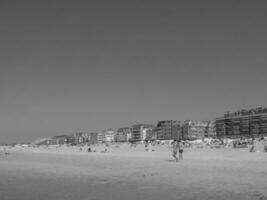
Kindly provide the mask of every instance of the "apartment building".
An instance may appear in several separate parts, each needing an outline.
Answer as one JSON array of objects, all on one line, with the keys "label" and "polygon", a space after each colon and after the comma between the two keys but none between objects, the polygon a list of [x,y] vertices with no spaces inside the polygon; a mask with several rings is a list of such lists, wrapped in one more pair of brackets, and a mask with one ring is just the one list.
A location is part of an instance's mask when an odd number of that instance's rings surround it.
[{"label": "apartment building", "polygon": [[98,132],[97,135],[97,143],[99,144],[104,143],[105,140],[104,135],[102,132]]},{"label": "apartment building", "polygon": [[104,141],[107,142],[114,142],[115,140],[115,134],[114,130],[110,129],[109,129],[105,131],[104,134]]},{"label": "apartment building", "polygon": [[132,128],[128,127],[124,128],[119,128],[117,131],[117,133],[115,137],[115,141],[118,142],[127,142],[131,139],[132,133]]},{"label": "apartment building", "polygon": [[146,124],[136,124],[131,127],[132,129],[132,135],[131,140],[136,142],[138,141],[142,141],[146,140],[146,136],[148,131],[153,129],[155,127],[154,125]]},{"label": "apartment building", "polygon": [[180,121],[168,120],[164,120],[166,121],[160,121],[158,122],[156,127],[157,131],[157,139],[160,140],[168,140],[177,139],[175,140],[182,138],[181,131],[181,125]]},{"label": "apartment building", "polygon": [[216,135],[219,137],[227,137],[234,138],[243,136],[246,137],[258,136],[263,135],[267,135],[267,108],[264,108],[260,107],[255,109],[245,110],[245,109],[230,113],[230,112],[224,114],[224,116],[216,118]]}]

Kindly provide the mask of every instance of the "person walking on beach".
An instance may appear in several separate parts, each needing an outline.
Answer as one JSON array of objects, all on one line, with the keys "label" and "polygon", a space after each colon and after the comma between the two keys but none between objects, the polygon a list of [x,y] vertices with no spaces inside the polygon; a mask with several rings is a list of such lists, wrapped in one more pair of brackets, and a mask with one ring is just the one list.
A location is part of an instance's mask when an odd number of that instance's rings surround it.
[{"label": "person walking on beach", "polygon": [[255,152],[255,143],[256,145],[255,139],[256,138],[252,137],[251,148],[250,146],[249,152]]},{"label": "person walking on beach", "polygon": [[148,151],[148,141],[145,141],[145,151]]},{"label": "person walking on beach", "polygon": [[177,151],[178,153],[178,143],[175,139],[173,142],[172,154],[174,158],[175,162],[178,162]]},{"label": "person walking on beach", "polygon": [[179,160],[183,160],[183,156],[184,146],[183,142],[180,140],[178,144],[179,152]]}]

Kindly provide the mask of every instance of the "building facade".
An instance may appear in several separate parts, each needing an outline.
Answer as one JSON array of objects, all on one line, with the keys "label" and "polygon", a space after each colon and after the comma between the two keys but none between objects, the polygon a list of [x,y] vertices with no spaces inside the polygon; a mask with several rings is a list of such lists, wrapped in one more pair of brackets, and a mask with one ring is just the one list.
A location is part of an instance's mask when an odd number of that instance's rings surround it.
[{"label": "building facade", "polygon": [[98,133],[96,132],[91,132],[87,135],[89,135],[89,142],[87,143],[92,144],[97,144],[98,142]]},{"label": "building facade", "polygon": [[258,136],[263,135],[267,135],[267,108],[263,108],[259,107],[259,108],[247,110],[241,110],[231,113],[227,113],[222,117],[216,118],[216,135],[219,137],[227,137],[234,138],[243,136],[246,137]]},{"label": "building facade", "polygon": [[209,121],[203,121],[199,120],[195,121],[189,120],[185,120],[183,124],[183,139],[195,140],[196,139],[203,139],[203,138],[208,136],[209,134],[209,132],[212,128]]},{"label": "building facade", "polygon": [[104,143],[105,140],[104,135],[102,132],[98,132],[97,135],[97,143],[99,144]]},{"label": "building facade", "polygon": [[104,142],[114,142],[115,140],[115,134],[114,130],[110,129],[109,129],[105,131],[104,134]]},{"label": "building facade", "polygon": [[75,138],[76,142],[74,143],[79,144],[85,144],[89,142],[89,137],[90,137],[88,133],[82,132],[78,132],[75,134]]},{"label": "building facade", "polygon": [[205,136],[208,137],[212,137],[212,138],[216,137],[216,125],[215,121],[212,121],[208,123],[207,132]]},{"label": "building facade", "polygon": [[181,139],[182,135],[181,134],[181,125],[180,121],[166,120],[164,121],[160,121],[158,122],[156,127],[157,131],[157,139],[160,140],[170,140],[177,139],[175,140]]},{"label": "building facade", "polygon": [[155,126],[154,125],[144,124],[137,124],[132,126],[132,134],[131,141],[137,142],[142,141],[144,141],[146,138],[147,131],[150,129],[152,130]]},{"label": "building facade", "polygon": [[157,128],[156,127],[154,128],[148,129],[146,133],[146,139],[145,140],[149,141],[153,141],[157,140]]},{"label": "building facade", "polygon": [[128,128],[128,127],[126,128],[121,128],[117,130],[117,133],[115,139],[116,142],[128,142],[131,138],[132,132],[132,128]]}]

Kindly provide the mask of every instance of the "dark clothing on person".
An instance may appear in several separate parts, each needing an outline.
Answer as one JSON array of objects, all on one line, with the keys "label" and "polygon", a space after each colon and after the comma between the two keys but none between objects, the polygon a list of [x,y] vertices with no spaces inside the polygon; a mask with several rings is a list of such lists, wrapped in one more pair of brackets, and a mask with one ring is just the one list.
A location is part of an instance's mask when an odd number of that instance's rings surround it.
[{"label": "dark clothing on person", "polygon": [[181,142],[178,143],[179,153],[179,159],[182,160],[183,158],[184,144]]},{"label": "dark clothing on person", "polygon": [[178,162],[177,154],[179,147],[178,148],[178,144],[175,140],[173,143],[173,153],[172,151],[173,155],[173,156],[176,162]]}]

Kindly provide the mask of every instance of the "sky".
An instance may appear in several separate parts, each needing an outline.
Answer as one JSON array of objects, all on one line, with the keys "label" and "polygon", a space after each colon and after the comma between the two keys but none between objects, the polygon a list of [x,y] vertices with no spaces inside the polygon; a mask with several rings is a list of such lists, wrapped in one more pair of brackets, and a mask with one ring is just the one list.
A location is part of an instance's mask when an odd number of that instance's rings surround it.
[{"label": "sky", "polygon": [[211,1],[173,1],[103,0],[79,1],[59,0],[33,1],[0,0],[0,143],[31,141],[39,138],[82,131],[100,131],[110,128],[115,129],[141,123],[155,124],[160,120],[213,120],[229,111],[267,106],[267,28],[266,24],[267,14],[267,2],[262,0],[252,1],[233,0]]}]

